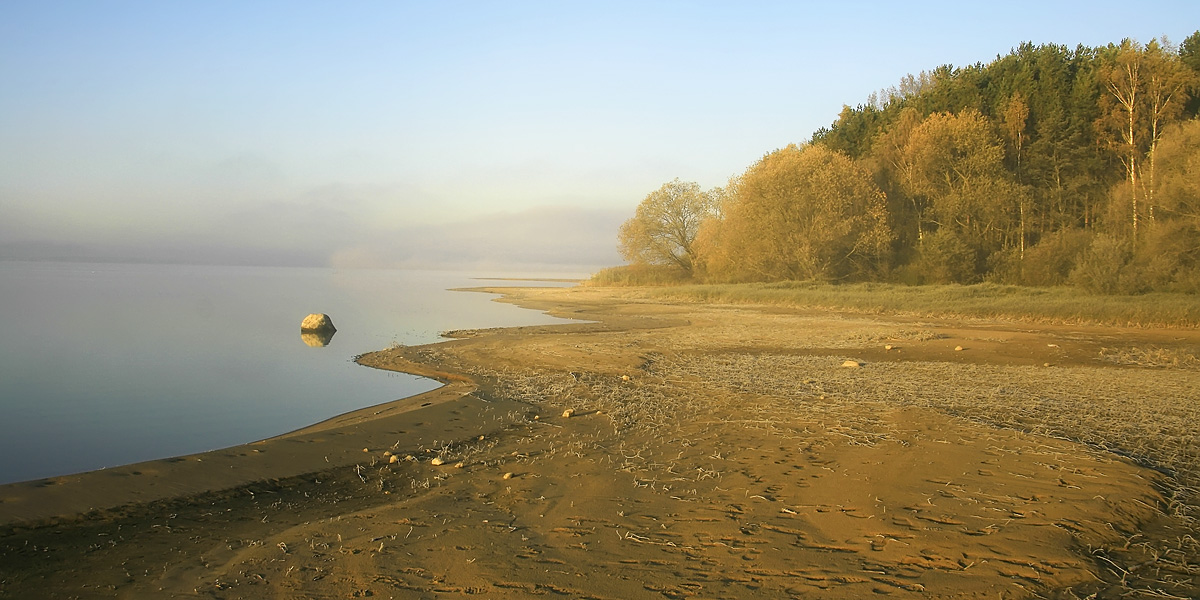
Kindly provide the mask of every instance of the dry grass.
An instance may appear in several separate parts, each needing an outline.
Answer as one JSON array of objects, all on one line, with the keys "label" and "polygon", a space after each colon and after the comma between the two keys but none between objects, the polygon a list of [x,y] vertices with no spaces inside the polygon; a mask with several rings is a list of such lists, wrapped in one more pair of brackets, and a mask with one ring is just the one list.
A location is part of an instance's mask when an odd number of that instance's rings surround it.
[{"label": "dry grass", "polygon": [[1200,351],[1195,349],[1188,350],[1173,348],[1147,347],[1148,348],[1133,347],[1129,348],[1102,348],[1100,356],[1103,361],[1119,365],[1145,367],[1173,369],[1200,369],[1200,360],[1197,356]]},{"label": "dry grass", "polygon": [[589,285],[612,286],[656,286],[685,284],[691,281],[690,277],[678,267],[655,265],[628,265],[603,269],[595,274],[585,283]]},{"label": "dry grass", "polygon": [[[1137,326],[1193,327],[1200,325],[1200,297],[1192,294],[1164,293],[1124,296],[1095,294],[1069,287],[1039,288],[995,284],[910,286],[872,283],[838,285],[809,282],[792,282],[706,285],[692,284],[663,286],[663,281],[639,290],[644,296],[666,300],[707,303],[748,304],[831,309],[864,313],[1022,320],[1044,322]],[[593,279],[591,285],[623,285],[619,282],[607,279]]]}]

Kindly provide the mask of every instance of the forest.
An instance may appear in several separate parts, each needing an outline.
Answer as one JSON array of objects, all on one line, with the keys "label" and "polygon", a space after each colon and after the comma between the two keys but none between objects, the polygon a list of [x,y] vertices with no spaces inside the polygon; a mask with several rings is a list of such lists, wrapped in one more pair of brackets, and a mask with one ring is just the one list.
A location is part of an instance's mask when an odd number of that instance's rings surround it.
[{"label": "forest", "polygon": [[694,183],[675,180],[650,193],[619,231],[619,249],[631,265],[625,268],[675,280],[717,283],[765,281],[884,282],[914,284],[990,282],[1031,286],[1071,285],[1104,294],[1135,294],[1153,291],[1200,292],[1200,39],[1199,30],[1177,46],[1164,39],[1142,44],[1130,39],[1098,48],[1024,44],[988,64],[945,66],[907,77],[855,107],[846,106],[833,124],[814,133],[808,142],[771,151],[722,187],[706,191]]}]

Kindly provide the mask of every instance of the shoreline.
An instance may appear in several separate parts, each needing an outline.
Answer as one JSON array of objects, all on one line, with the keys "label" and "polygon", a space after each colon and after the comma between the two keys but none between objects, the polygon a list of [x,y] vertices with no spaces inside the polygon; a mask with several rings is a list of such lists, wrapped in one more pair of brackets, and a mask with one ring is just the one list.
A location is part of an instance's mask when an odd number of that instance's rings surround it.
[{"label": "shoreline", "polygon": [[[985,594],[1109,593],[1167,583],[1183,597],[1190,593],[1168,564],[1155,565],[1157,581],[1136,570],[1149,548],[1192,526],[1167,510],[1172,479],[1072,437],[1070,422],[1054,423],[1056,413],[1103,434],[1105,412],[1158,396],[1184,398],[1200,379],[1195,372],[1108,365],[1097,359],[1115,329],[945,322],[761,307],[697,305],[647,300],[620,290],[577,288],[472,288],[576,323],[450,332],[451,340],[364,354],[359,364],[431,377],[445,384],[432,392],[354,411],[287,434],[224,450],[0,488],[0,595],[45,587],[70,570],[101,589],[225,597],[365,595],[518,597],[549,592],[586,597],[684,598],[693,595],[763,597],[809,592],[840,599],[878,592],[903,597]],[[1188,408],[1167,402],[1137,409],[1159,413],[1151,423],[1166,435],[1195,421]],[[1111,438],[1107,447],[1155,460],[1160,446],[1131,447],[1142,438]],[[122,565],[147,561],[144,552],[176,557],[132,577]],[[1079,548],[1091,546],[1129,573],[1124,578]],[[1121,333],[1122,344],[1159,341],[1158,332]],[[72,508],[106,499],[124,502],[89,514]],[[1161,444],[1192,452],[1169,437]],[[137,544],[95,545],[120,538]],[[19,514],[43,516],[16,523]]]},{"label": "shoreline", "polygon": [[[302,476],[320,470],[356,464],[363,461],[362,447],[352,447],[336,444],[336,437],[355,436],[381,446],[388,431],[414,429],[418,420],[424,427],[447,420],[443,405],[463,400],[472,390],[460,382],[451,382],[431,391],[342,414],[288,433],[253,442],[199,453],[146,461],[80,473],[0,485],[0,529],[34,527],[50,523],[101,516],[130,506],[233,490],[262,482]],[[416,437],[417,443],[429,437],[457,432],[458,428],[439,429],[435,426]],[[420,415],[412,414],[429,408]]]},{"label": "shoreline", "polygon": [[[470,379],[416,362],[397,363],[385,368],[362,363],[360,355],[353,360],[359,366],[408,374],[437,381],[441,386],[429,391],[342,413],[294,430],[258,440],[202,452],[142,461],[82,472],[0,484],[0,528],[26,527],[119,510],[124,506],[174,500],[190,496],[224,492],[266,481],[283,479],[305,475],[307,467],[264,458],[264,454],[286,441],[318,445],[302,453],[301,458],[311,458],[321,448],[322,469],[357,463],[362,457],[339,447],[323,451],[328,441],[317,434],[373,436],[375,430],[385,429],[381,423],[363,430],[373,422],[463,399],[477,389]],[[416,347],[433,346],[451,341],[453,332],[448,332],[446,339]],[[480,292],[484,288],[465,288],[453,291]],[[438,430],[432,429],[423,437],[436,436]],[[80,491],[104,490],[99,495]],[[119,486],[113,486],[113,479],[122,480]],[[429,422],[437,422],[439,418],[431,416]]]}]

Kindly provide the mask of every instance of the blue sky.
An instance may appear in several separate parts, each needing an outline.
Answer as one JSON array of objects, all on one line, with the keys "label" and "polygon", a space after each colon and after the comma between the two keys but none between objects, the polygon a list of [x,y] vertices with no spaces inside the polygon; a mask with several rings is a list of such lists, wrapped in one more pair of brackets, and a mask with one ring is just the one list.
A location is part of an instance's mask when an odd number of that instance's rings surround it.
[{"label": "blue sky", "polygon": [[677,177],[709,187],[722,184],[770,150],[807,139],[847,105],[922,69],[989,61],[1022,42],[1099,45],[1129,37],[1144,41],[1164,35],[1177,42],[1200,27],[1200,2],[1028,2],[989,3],[623,2],[21,2],[0,2],[0,256],[359,266],[591,266],[616,262],[614,230],[648,192]]}]

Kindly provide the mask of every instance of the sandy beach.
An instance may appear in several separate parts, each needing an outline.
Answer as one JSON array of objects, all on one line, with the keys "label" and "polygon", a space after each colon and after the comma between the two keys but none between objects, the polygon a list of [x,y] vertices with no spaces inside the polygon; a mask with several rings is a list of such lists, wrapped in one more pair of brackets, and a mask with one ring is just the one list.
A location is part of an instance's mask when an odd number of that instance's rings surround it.
[{"label": "sandy beach", "polygon": [[1200,332],[845,314],[761,306],[714,306],[649,300],[634,290],[579,288],[491,288],[513,303],[581,321],[567,325],[454,332],[452,342],[382,350],[359,358],[363,365],[430,376],[446,384],[434,392],[350,413],[287,435],[225,450],[0,487],[0,598],[246,598],[809,598],[1192,598],[1200,596],[1200,546],[1193,488],[1200,487],[1200,442],[1192,431],[1200,418],[1200,370],[1152,358],[1200,346]]}]

